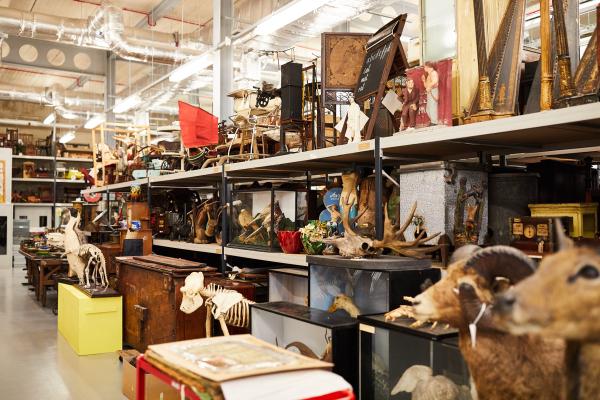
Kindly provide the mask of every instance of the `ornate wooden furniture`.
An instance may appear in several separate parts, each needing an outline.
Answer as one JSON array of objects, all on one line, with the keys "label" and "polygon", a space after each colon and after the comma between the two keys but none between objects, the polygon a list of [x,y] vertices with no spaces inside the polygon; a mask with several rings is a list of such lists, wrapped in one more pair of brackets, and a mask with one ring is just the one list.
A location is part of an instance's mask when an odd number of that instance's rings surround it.
[{"label": "ornate wooden furniture", "polygon": [[562,203],[560,204],[530,204],[531,216],[536,217],[569,218],[569,224],[564,224],[568,231],[569,236],[574,237],[595,238],[595,235],[598,230],[597,221],[598,203]]}]

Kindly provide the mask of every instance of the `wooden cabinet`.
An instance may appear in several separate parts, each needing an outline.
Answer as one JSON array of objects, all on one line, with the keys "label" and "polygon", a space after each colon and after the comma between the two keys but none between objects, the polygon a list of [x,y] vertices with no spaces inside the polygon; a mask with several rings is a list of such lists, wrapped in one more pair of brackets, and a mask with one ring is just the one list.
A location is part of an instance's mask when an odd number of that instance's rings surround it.
[{"label": "wooden cabinet", "polygon": [[121,255],[121,245],[117,243],[104,243],[96,245],[102,252],[106,262],[106,270],[109,275],[116,274],[116,262],[115,258]]},{"label": "wooden cabinet", "polygon": [[183,295],[180,290],[184,283],[185,278],[192,272],[200,271],[204,273],[206,283],[210,282],[210,278],[217,275],[214,268],[206,267],[205,264],[161,256],[144,256],[140,257],[117,257],[118,290],[123,297],[123,337],[124,343],[133,347],[143,353],[148,345],[176,341],[205,337],[205,324],[206,308],[202,307],[194,313],[188,315],[179,310]]}]

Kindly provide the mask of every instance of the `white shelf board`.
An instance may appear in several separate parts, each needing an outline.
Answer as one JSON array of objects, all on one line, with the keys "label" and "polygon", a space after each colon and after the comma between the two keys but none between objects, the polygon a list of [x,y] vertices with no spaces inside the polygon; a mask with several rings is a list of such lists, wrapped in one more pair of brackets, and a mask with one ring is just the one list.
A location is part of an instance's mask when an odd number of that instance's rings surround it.
[{"label": "white shelf board", "polygon": [[191,243],[180,241],[174,241],[163,239],[153,239],[153,245],[156,246],[186,250],[206,253],[217,254],[221,254],[221,246],[215,243],[205,244],[199,244]]},{"label": "white shelf board", "polygon": [[148,182],[148,178],[141,179],[125,182],[107,185],[100,187],[95,187],[87,189],[81,191],[82,194],[88,194],[99,193],[114,192],[120,190],[129,188],[132,186],[145,186]]},{"label": "white shelf board", "polygon": [[282,264],[304,266],[308,266],[306,259],[306,254],[288,254],[280,252],[267,252],[252,250],[229,247],[225,247],[225,255],[230,256],[240,257]]},{"label": "white shelf board", "polygon": [[12,158],[14,159],[33,160],[43,160],[52,161],[54,157],[48,156],[26,155],[13,155]]},{"label": "white shelf board", "polygon": [[[53,157],[49,156],[26,155],[25,155],[12,155],[13,159],[28,160],[36,160],[53,161],[54,159]],[[61,157],[57,157],[56,161],[63,162],[87,162],[92,163],[93,161],[92,159],[80,158]]]},{"label": "white shelf board", "polygon": [[11,203],[16,207],[52,207],[53,205],[53,203]]},{"label": "white shelf board", "polygon": [[[55,181],[51,178],[12,178],[13,183],[14,182],[32,182],[43,183],[41,182],[48,183],[52,183]],[[73,184],[85,184],[85,180],[80,180],[60,179],[56,179],[57,184],[58,183]]]},{"label": "white shelf board", "polygon": [[171,174],[166,174],[149,178],[150,184],[154,186],[167,186],[171,185],[176,186],[185,186],[189,187],[198,186],[221,181],[222,173],[222,166],[216,166],[195,170],[187,171],[183,171]]},{"label": "white shelf board", "polygon": [[353,143],[314,150],[264,158],[229,164],[225,165],[225,171],[229,177],[241,176],[250,177],[257,174],[256,179],[260,178],[260,174],[280,174],[283,176],[288,176],[292,174],[301,175],[308,171],[315,173],[321,171],[338,170],[341,168],[346,168],[354,162],[359,163],[364,162],[373,163],[374,155],[374,139],[357,143]]},{"label": "white shelf board", "polygon": [[486,151],[498,154],[510,154],[537,153],[562,149],[573,149],[600,144],[600,102],[571,107],[475,123],[449,127],[433,127],[404,132],[389,137],[381,138],[381,148],[386,155],[403,157],[408,161],[422,157],[422,161],[428,160],[432,161],[453,160],[475,156],[478,151]]},{"label": "white shelf board", "polygon": [[57,157],[57,161],[62,162],[74,162],[83,163],[87,162],[89,163],[93,163],[93,160],[88,158],[77,158],[61,157]]}]

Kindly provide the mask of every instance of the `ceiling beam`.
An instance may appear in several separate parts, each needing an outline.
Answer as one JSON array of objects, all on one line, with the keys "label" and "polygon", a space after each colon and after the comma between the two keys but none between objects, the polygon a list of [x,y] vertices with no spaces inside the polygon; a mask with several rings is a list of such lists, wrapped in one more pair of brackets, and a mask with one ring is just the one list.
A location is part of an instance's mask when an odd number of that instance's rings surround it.
[{"label": "ceiling beam", "polygon": [[163,0],[153,8],[149,13],[146,18],[144,18],[137,23],[134,27],[142,29],[155,26],[157,21],[168,14],[169,12],[181,2],[181,0]]}]

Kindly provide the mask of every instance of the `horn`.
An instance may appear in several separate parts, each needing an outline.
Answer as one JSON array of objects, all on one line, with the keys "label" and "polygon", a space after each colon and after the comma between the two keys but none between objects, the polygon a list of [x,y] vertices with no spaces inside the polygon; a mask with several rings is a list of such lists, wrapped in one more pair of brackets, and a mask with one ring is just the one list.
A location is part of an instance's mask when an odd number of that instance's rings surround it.
[{"label": "horn", "polygon": [[507,246],[492,246],[479,251],[473,254],[467,261],[464,267],[466,269],[473,269],[481,276],[485,278],[490,284],[498,277],[503,277],[509,279],[513,285],[517,283],[535,272],[535,266],[531,259],[522,252],[514,248]]},{"label": "horn", "polygon": [[573,240],[566,235],[562,222],[559,218],[555,218],[554,222],[555,224],[557,244],[558,244],[558,250],[565,250],[573,247],[574,245]]},{"label": "horn", "polygon": [[474,254],[482,248],[478,246],[471,244],[467,244],[462,246],[455,250],[450,259],[450,264],[453,264],[459,261],[465,260],[470,258]]}]

